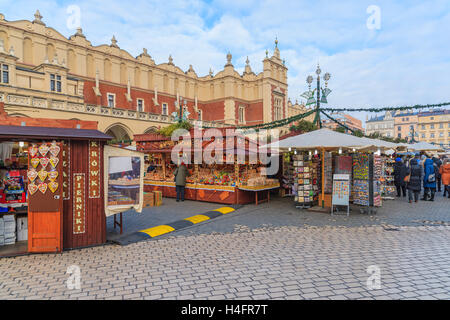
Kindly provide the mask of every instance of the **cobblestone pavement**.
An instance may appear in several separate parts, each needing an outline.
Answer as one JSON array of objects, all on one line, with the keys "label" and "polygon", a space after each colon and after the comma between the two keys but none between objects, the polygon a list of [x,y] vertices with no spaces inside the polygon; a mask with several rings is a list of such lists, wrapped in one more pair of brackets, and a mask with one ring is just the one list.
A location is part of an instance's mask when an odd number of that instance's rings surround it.
[{"label": "cobblestone pavement", "polygon": [[[0,259],[0,299],[217,299],[450,299],[450,227],[440,226],[401,227],[396,231],[388,231],[381,226],[349,227],[326,226],[322,227],[305,227],[291,226],[265,227],[251,230],[247,227],[236,225],[233,233],[214,233],[183,236],[179,235],[141,242],[124,247],[113,245],[70,251],[59,254],[42,254]],[[70,290],[66,287],[67,268],[72,265],[80,266],[81,273],[81,288]],[[367,287],[367,268],[373,264],[380,268],[381,288],[372,290]]]}]

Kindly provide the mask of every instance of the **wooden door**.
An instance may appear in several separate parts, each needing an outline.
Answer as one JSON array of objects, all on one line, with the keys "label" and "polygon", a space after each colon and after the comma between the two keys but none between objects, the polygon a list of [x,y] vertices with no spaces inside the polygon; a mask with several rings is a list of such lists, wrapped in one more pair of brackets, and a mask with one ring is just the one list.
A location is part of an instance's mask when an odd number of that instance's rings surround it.
[{"label": "wooden door", "polygon": [[[34,167],[37,172],[43,171],[48,172],[46,176],[38,176],[31,182],[29,177],[28,183],[43,187],[34,191],[29,188],[28,191],[28,251],[37,253],[50,252],[58,252],[62,251],[62,211],[63,213],[62,180],[62,147],[61,143],[54,144],[60,149],[51,149],[47,153],[43,154],[40,150],[32,156],[33,152],[29,151],[29,170],[33,170]],[[49,159],[48,163],[45,167],[46,160],[39,162],[35,168],[32,163],[33,159]],[[47,145],[50,149],[52,143],[40,143],[35,145],[38,148],[43,145]],[[58,175],[55,177],[55,171]]]}]

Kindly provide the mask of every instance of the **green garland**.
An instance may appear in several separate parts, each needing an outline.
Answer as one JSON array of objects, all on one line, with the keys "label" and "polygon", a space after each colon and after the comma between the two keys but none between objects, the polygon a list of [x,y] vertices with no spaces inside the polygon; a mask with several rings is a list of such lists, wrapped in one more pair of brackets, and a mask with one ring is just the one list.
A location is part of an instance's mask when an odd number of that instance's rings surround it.
[{"label": "green garland", "polygon": [[320,109],[324,111],[339,112],[373,112],[390,111],[413,110],[431,108],[437,108],[441,107],[448,106],[450,105],[450,102],[445,102],[443,103],[436,104],[418,105],[410,106],[392,107],[370,108],[322,108]]},{"label": "green garland", "polygon": [[348,130],[354,134],[355,134],[355,130],[352,129],[344,124],[341,123],[337,120],[333,118],[327,114],[322,110],[321,111],[322,115],[323,114],[328,118],[339,125],[343,127],[347,130]]},{"label": "green garland", "polygon": [[[264,129],[272,129],[285,126],[293,122],[298,121],[309,116],[314,113],[316,113],[314,123],[316,123],[318,117],[320,120],[320,112],[333,121],[337,123],[353,133],[355,132],[346,126],[340,123],[325,113],[323,111],[332,112],[372,112],[393,111],[410,110],[414,110],[430,108],[437,108],[446,106],[450,106],[450,102],[443,102],[445,103],[434,104],[420,105],[408,106],[394,107],[372,108],[325,108],[313,109],[305,113],[292,116],[292,117],[261,124],[245,126],[237,126],[236,129],[254,129],[257,131]],[[320,121],[320,127],[322,127],[322,123]],[[207,129],[210,127],[205,127],[203,128]]]}]

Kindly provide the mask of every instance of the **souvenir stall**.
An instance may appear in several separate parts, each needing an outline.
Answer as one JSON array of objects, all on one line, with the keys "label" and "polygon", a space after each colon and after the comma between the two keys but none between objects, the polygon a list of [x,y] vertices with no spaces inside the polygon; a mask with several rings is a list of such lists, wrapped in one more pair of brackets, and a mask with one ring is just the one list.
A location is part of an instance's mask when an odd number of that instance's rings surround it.
[{"label": "souvenir stall", "polygon": [[[200,141],[180,142],[189,143],[192,151],[190,163],[186,165],[191,175],[186,180],[185,199],[191,200],[232,204],[259,203],[270,200],[270,190],[279,188],[279,182],[275,179],[269,179],[265,174],[264,166],[260,163],[255,164],[249,163],[250,151],[248,139],[235,134],[226,138],[235,140],[233,150],[226,150],[226,140],[223,141],[223,163],[203,164],[194,164],[194,152],[204,152],[213,141]],[[173,173],[177,166],[171,159],[172,149],[179,144],[164,136],[155,134],[147,134],[143,135],[135,135],[137,150],[145,153],[148,157],[148,168],[144,181],[144,188],[147,193],[157,190],[161,191],[164,197],[176,197],[176,192]],[[243,143],[237,140],[244,139]],[[245,146],[240,148],[241,144]]]},{"label": "souvenir stall", "polygon": [[311,208],[311,210],[329,212],[333,206],[334,198],[340,198],[339,204],[346,198],[347,211],[350,202],[364,206],[381,206],[381,182],[383,174],[383,162],[381,156],[373,155],[373,150],[378,150],[386,146],[382,142],[371,139],[364,139],[349,135],[340,133],[325,128],[285,139],[279,142],[279,149],[285,152],[285,163],[289,162],[294,170],[289,170],[283,178],[282,184],[291,184],[297,208]]},{"label": "souvenir stall", "polygon": [[96,130],[47,127],[36,127],[16,125],[0,125],[0,256],[21,254],[35,252],[59,252],[65,249],[82,247],[106,243],[106,222],[104,213],[102,167],[103,146],[110,137]]}]

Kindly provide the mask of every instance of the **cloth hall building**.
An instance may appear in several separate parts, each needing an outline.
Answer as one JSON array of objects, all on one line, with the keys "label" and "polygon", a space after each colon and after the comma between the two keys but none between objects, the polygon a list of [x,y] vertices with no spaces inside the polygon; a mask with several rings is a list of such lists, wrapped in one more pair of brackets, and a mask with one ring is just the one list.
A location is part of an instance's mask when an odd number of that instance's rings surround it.
[{"label": "cloth hall building", "polygon": [[170,55],[166,63],[156,64],[145,47],[139,56],[134,57],[120,47],[114,35],[110,44],[92,45],[80,28],[68,39],[56,30],[46,25],[38,10],[32,20],[9,21],[0,13],[0,62],[2,73],[0,84],[0,99],[9,115],[14,116],[97,121],[99,130],[109,134],[118,140],[133,139],[134,134],[148,133],[174,122],[172,113],[179,110],[176,106],[177,101],[188,111],[190,122],[201,121],[206,127],[216,127],[260,124],[289,117],[288,100],[287,70],[276,43],[273,54],[269,56],[268,51],[263,61],[263,71],[257,74],[252,71],[248,59],[243,74],[239,74],[233,66],[231,53],[227,54],[223,70],[215,74],[198,75],[192,66],[185,72],[176,65]]}]

